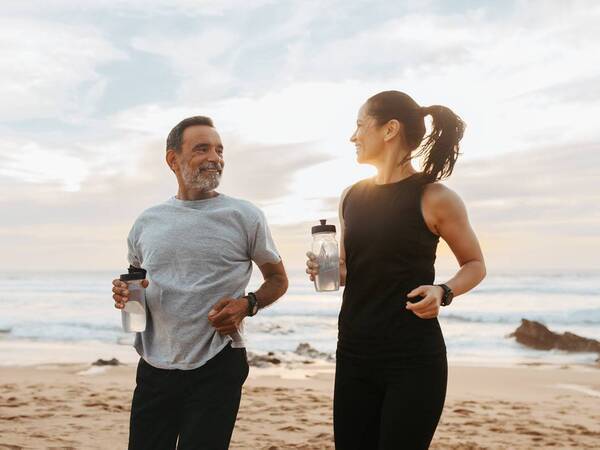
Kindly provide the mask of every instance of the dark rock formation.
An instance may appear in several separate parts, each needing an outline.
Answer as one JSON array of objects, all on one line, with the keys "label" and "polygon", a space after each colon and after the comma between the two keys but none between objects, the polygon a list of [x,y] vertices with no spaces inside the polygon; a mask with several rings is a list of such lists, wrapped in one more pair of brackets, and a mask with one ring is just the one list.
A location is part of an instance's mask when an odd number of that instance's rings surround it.
[{"label": "dark rock formation", "polygon": [[544,325],[538,322],[522,319],[521,325],[508,337],[515,337],[518,342],[526,346],[542,350],[558,349],[570,352],[596,352],[600,353],[600,341],[586,338],[567,332],[560,334],[552,332]]},{"label": "dark rock formation", "polygon": [[268,352],[267,355],[259,355],[249,352],[248,351],[247,357],[249,365],[255,367],[267,367],[270,365],[277,365],[281,364],[281,360],[275,357],[273,352]]},{"label": "dark rock formation", "polygon": [[300,343],[294,352],[299,355],[315,359],[323,359],[327,361],[333,361],[335,360],[332,355],[324,352],[320,352],[307,343]]},{"label": "dark rock formation", "polygon": [[113,358],[109,360],[99,359],[91,364],[94,366],[116,366],[120,365],[120,362],[115,358]]}]

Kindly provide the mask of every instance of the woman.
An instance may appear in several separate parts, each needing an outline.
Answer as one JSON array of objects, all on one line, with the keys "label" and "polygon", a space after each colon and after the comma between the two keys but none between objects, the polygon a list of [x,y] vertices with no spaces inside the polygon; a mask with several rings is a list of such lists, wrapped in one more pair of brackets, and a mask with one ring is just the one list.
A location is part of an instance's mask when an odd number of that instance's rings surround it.
[{"label": "woman", "polygon": [[[340,450],[357,449],[425,449],[429,447],[443,409],[447,382],[447,364],[445,344],[437,318],[441,306],[448,306],[453,298],[474,288],[485,277],[485,265],[478,241],[469,223],[465,208],[459,196],[438,181],[451,175],[458,154],[465,123],[449,109],[442,106],[420,107],[409,95],[396,91],[386,91],[369,98],[359,111],[356,130],[350,139],[356,146],[358,163],[376,166],[377,174],[374,178],[360,181],[343,192],[340,204],[341,241],[340,282],[345,288],[340,312],[334,399],[334,429],[336,448]],[[448,243],[460,266],[460,270],[443,284],[434,286],[436,249],[440,236]],[[308,252],[307,271],[312,281],[319,272],[316,256]],[[432,116],[433,130],[422,143],[425,132],[424,117]],[[423,158],[423,170],[417,173],[410,162],[415,155]]]}]

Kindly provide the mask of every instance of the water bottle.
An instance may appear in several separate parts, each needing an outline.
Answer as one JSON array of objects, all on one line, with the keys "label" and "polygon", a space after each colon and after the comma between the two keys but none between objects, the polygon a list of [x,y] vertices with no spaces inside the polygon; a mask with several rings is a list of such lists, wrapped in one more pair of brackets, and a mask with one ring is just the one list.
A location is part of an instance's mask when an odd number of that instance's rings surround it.
[{"label": "water bottle", "polygon": [[319,266],[319,271],[314,280],[316,291],[335,291],[339,290],[340,277],[339,264],[339,255],[338,244],[335,238],[336,230],[335,225],[327,225],[326,220],[322,219],[319,225],[312,227],[312,233],[313,239],[312,248],[312,252],[316,255]]},{"label": "water bottle", "polygon": [[142,285],[142,281],[146,278],[146,270],[131,266],[128,270],[129,273],[120,275],[120,280],[127,282],[129,294],[128,300],[121,312],[122,316],[122,325],[125,332],[141,332],[145,330],[146,326],[146,312],[145,289]]}]

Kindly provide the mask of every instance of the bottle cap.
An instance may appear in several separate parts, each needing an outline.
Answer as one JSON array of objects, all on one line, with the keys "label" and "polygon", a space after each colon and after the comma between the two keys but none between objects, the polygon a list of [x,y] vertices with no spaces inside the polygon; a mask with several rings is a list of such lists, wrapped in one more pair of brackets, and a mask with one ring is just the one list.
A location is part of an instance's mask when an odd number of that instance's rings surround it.
[{"label": "bottle cap", "polygon": [[312,234],[321,233],[335,233],[336,229],[335,225],[327,225],[326,223],[326,219],[321,219],[320,221],[320,225],[314,226],[312,228]]},{"label": "bottle cap", "polygon": [[128,269],[128,273],[126,274],[121,274],[120,276],[120,280],[123,281],[142,280],[146,278],[146,273],[147,273],[145,269],[135,267],[131,265],[130,265]]}]

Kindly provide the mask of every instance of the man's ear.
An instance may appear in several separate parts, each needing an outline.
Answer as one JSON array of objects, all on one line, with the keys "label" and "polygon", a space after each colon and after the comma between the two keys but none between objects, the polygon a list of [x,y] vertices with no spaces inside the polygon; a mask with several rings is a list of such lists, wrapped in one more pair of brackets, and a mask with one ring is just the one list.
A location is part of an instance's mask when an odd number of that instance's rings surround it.
[{"label": "man's ear", "polygon": [[175,173],[177,173],[179,169],[178,161],[176,151],[172,149],[168,149],[166,155],[166,162],[170,169]]}]

